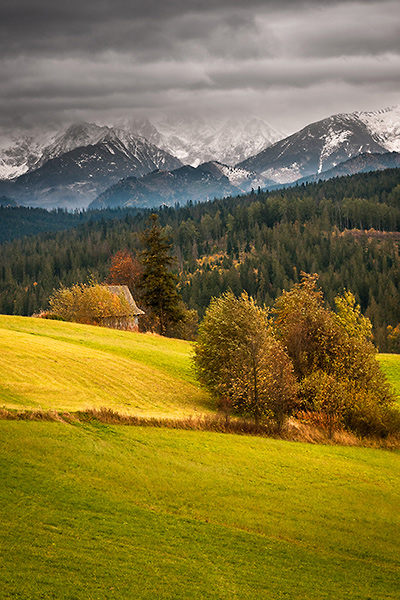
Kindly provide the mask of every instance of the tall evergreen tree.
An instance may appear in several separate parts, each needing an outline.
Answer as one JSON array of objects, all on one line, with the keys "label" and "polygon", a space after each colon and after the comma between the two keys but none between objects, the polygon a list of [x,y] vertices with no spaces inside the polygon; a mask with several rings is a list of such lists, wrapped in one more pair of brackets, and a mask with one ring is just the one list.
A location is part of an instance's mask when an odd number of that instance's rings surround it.
[{"label": "tall evergreen tree", "polygon": [[158,223],[158,217],[155,213],[150,218],[150,226],[140,235],[140,240],[143,246],[141,257],[143,268],[141,283],[143,302],[155,318],[160,334],[165,335],[168,330],[168,326],[178,322],[182,318],[181,297],[177,290],[177,277],[171,271],[174,260],[170,253],[172,245],[164,235]]}]

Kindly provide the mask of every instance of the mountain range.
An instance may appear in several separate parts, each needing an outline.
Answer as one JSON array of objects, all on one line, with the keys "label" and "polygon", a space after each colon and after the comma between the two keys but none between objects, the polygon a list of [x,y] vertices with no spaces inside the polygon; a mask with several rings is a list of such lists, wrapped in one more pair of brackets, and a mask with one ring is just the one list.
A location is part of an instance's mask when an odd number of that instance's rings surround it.
[{"label": "mountain range", "polygon": [[400,149],[400,106],[379,111],[339,114],[309,125],[296,133],[284,138],[264,122],[257,119],[163,120],[153,123],[147,120],[120,122],[114,127],[86,123],[73,125],[58,133],[16,135],[10,144],[3,143],[0,152],[0,195],[22,204],[52,208],[60,206],[71,208],[117,206],[157,206],[190,200],[201,201],[211,198],[245,193],[256,187],[267,188],[320,179],[398,165],[398,153]]},{"label": "mountain range", "polygon": [[118,181],[133,174],[140,177],[156,169],[172,170],[182,166],[181,161],[145,140],[128,132],[107,127],[100,127],[94,124],[71,125],[65,132],[55,137],[51,144],[44,147],[33,168],[28,170],[14,180],[3,180],[0,184],[0,193],[17,198],[21,203],[48,208],[60,206],[71,208],[85,207],[104,190]]},{"label": "mountain range", "polygon": [[272,145],[256,155],[245,160],[238,165],[242,168],[252,170],[279,183],[289,183],[308,176],[322,173],[351,158],[360,154],[395,152],[400,151],[400,106],[374,112],[359,112],[348,114],[339,114],[309,125],[298,132]]}]

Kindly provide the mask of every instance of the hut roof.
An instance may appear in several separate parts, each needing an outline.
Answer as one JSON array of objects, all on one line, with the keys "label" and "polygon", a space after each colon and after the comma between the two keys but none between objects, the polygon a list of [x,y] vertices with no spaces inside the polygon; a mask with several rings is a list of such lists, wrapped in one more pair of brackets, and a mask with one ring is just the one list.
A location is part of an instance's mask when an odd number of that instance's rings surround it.
[{"label": "hut roof", "polygon": [[133,312],[134,316],[138,316],[146,313],[138,307],[135,302],[129,289],[127,285],[106,285],[107,288],[113,293],[119,296],[123,295],[128,302],[133,308]]}]

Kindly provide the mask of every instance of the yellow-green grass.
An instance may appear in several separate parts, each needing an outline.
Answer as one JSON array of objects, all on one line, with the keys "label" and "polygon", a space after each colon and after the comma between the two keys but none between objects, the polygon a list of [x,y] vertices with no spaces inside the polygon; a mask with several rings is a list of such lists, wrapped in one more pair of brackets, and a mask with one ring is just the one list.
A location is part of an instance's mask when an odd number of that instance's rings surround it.
[{"label": "yellow-green grass", "polygon": [[16,421],[0,421],[0,597],[6,599],[157,599],[265,599],[316,600],[349,599],[398,600],[400,596],[400,453],[373,449],[310,445],[260,438],[203,432],[133,427]]},{"label": "yellow-green grass", "polygon": [[106,407],[128,414],[177,417],[211,410],[210,398],[199,386],[195,379],[191,362],[191,346],[187,342],[150,335],[127,332],[63,322],[0,315],[0,404],[8,408],[75,411],[80,409]]},{"label": "yellow-green grass", "polygon": [[400,407],[400,354],[379,354],[378,359],[391,384],[394,391],[397,397],[397,402]]},{"label": "yellow-green grass", "polygon": [[[123,413],[150,416],[182,417],[212,410],[213,406],[208,395],[199,387],[194,374],[191,361],[191,345],[184,341],[84,325],[46,320],[0,315],[0,405],[9,408],[55,410],[77,410],[104,406]],[[400,401],[400,355],[380,354],[379,359]]]}]

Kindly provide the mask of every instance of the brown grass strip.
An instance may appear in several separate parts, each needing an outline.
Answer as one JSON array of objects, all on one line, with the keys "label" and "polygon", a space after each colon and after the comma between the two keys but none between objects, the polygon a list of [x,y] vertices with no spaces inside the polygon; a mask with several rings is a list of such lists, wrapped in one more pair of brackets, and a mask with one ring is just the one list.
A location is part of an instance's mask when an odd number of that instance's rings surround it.
[{"label": "brown grass strip", "polygon": [[305,443],[331,445],[368,447],[395,450],[400,449],[400,436],[391,436],[385,439],[377,438],[361,438],[345,430],[335,430],[330,438],[327,428],[293,419],[288,421],[282,431],[278,432],[273,422],[259,424],[240,418],[227,418],[218,414],[212,415],[191,416],[183,418],[149,417],[122,414],[108,408],[104,407],[72,412],[33,410],[22,410],[10,409],[3,407],[0,411],[0,420],[12,420],[54,422],[62,422],[70,424],[99,423],[110,425],[153,427],[188,430],[208,431],[241,435],[252,435]]}]

